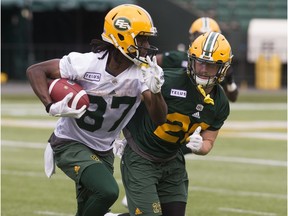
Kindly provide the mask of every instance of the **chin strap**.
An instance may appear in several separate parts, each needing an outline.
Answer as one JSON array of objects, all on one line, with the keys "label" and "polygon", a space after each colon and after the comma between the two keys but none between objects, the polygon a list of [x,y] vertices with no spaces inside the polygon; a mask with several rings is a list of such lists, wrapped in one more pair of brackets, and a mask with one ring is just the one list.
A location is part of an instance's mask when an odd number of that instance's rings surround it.
[{"label": "chin strap", "polygon": [[198,85],[197,87],[199,91],[204,97],[204,101],[205,103],[214,105],[214,101],[210,96],[210,94],[205,95],[207,94],[206,93],[203,88],[202,85]]}]

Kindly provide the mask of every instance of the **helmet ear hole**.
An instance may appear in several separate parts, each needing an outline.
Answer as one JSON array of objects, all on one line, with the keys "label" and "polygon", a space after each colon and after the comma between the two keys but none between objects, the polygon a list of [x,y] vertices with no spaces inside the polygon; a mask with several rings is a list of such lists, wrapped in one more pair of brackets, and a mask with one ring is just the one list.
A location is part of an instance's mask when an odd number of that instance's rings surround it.
[{"label": "helmet ear hole", "polygon": [[124,36],[118,33],[118,37],[122,42],[124,40]]}]

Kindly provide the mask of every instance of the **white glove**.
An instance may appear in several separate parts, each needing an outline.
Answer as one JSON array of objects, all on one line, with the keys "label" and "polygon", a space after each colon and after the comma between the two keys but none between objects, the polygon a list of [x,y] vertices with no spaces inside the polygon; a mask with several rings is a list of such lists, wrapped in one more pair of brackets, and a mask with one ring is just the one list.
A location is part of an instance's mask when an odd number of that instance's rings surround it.
[{"label": "white glove", "polygon": [[142,66],[141,68],[144,79],[144,81],[148,87],[151,92],[155,94],[160,92],[161,90],[161,86],[163,85],[164,81],[164,77],[163,70],[157,63],[156,56],[153,56],[152,60],[154,61],[152,62],[149,56],[147,56],[146,59],[148,63],[149,66],[148,67]]},{"label": "white glove", "polygon": [[51,105],[50,110],[49,108],[49,113],[51,116],[60,117],[65,117],[80,118],[86,111],[86,105],[84,105],[79,109],[75,109],[71,108],[68,106],[68,102],[70,101],[73,96],[73,94],[72,92],[68,94],[62,100]]},{"label": "white glove", "polygon": [[191,152],[199,152],[203,144],[203,139],[201,135],[200,134],[201,130],[201,126],[198,126],[192,135],[188,138],[189,142],[185,145],[193,151]]},{"label": "white glove", "polygon": [[121,158],[124,152],[124,149],[127,143],[126,139],[125,138],[123,139],[116,139],[113,143],[113,151],[114,155],[119,156],[117,157]]}]

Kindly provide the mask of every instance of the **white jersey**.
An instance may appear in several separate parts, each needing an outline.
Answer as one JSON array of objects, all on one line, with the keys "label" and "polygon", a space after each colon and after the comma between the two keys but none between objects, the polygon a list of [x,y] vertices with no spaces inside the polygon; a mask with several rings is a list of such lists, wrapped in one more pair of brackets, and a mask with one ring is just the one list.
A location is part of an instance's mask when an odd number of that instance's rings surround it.
[{"label": "white jersey", "polygon": [[116,77],[105,71],[108,55],[103,59],[99,59],[104,53],[82,53],[71,52],[68,56],[64,56],[60,61],[60,69],[61,77],[73,80],[82,86],[89,96],[90,102],[89,107],[85,113],[80,119],[76,119],[67,117],[63,117],[58,120],[54,133],[57,137],[76,140],[98,151],[106,151],[112,149],[112,143],[134,114],[141,101],[141,93],[148,89],[144,82],[141,70],[134,64]]}]

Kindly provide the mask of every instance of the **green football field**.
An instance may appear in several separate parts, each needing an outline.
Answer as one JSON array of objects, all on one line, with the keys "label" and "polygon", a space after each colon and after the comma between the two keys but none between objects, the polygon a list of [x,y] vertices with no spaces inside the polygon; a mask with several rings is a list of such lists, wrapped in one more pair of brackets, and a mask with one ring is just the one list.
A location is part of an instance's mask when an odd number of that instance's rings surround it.
[{"label": "green football field", "polygon": [[[209,155],[205,156],[187,155],[186,160],[187,169],[189,174],[189,196],[186,216],[287,216],[287,100],[286,91],[275,92],[243,91],[240,95],[238,103],[231,104],[231,114],[220,132],[214,147]],[[43,106],[34,96],[24,95],[2,95],[1,110],[1,160],[2,164],[1,171],[1,216],[74,216],[76,211],[76,204],[74,183],[63,174],[61,170],[57,169],[55,174],[50,180],[45,176],[43,160],[44,149],[57,119],[46,114]],[[115,176],[120,188],[120,195],[118,200],[112,207],[112,212],[126,212],[127,210],[121,203],[124,193],[119,166],[119,158],[115,162]]]}]

